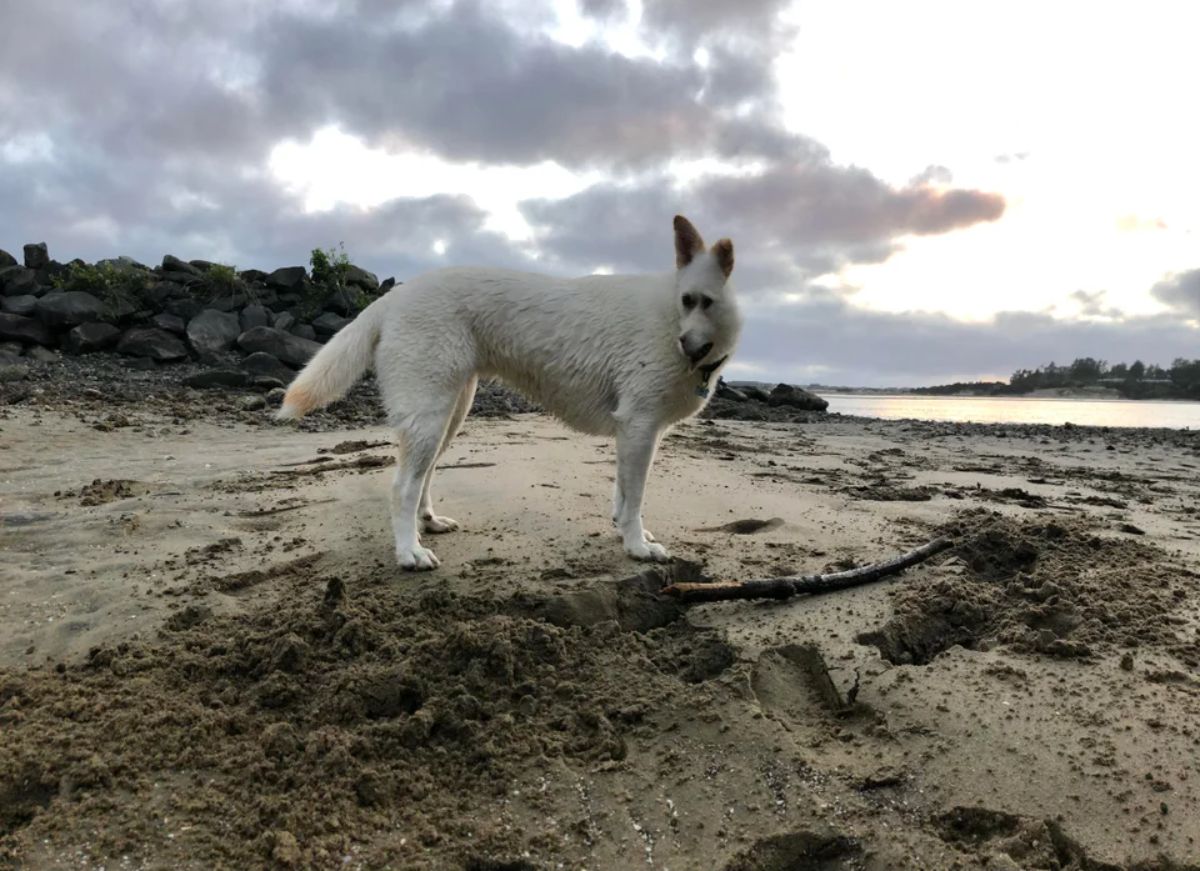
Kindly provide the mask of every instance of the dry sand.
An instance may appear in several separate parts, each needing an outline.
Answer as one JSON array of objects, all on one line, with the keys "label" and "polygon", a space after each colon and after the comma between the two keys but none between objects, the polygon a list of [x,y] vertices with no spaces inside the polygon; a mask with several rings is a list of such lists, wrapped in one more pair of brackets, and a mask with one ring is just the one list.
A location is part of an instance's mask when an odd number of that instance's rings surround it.
[{"label": "dry sand", "polygon": [[606,440],[577,436],[539,415],[467,423],[438,476],[436,501],[464,530],[432,541],[443,566],[434,574],[406,575],[393,568],[386,502],[392,455],[381,427],[312,432],[125,405],[119,419],[91,410],[9,406],[0,421],[0,863],[29,868],[150,867],[825,869],[1200,868],[1200,438],[1133,432],[934,425],[839,420],[808,424],[688,422],[666,440],[648,489],[647,524],[681,561],[664,575],[753,578],[876,561],[949,530],[958,547],[890,582],[783,603],[720,603],[683,609],[654,594],[664,577],[625,559],[607,518],[614,454]]}]

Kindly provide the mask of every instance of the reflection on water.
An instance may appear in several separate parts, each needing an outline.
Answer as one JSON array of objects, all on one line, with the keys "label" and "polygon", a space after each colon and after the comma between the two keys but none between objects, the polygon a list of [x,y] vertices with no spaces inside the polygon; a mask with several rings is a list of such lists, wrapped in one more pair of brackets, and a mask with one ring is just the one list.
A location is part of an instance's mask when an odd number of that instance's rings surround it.
[{"label": "reflection on water", "polygon": [[1080,425],[1124,427],[1155,427],[1200,429],[1200,402],[1069,399],[1044,397],[937,397],[906,395],[829,394],[821,394],[829,403],[829,412],[885,419],[903,418],[958,422],[1047,424],[1060,425],[1068,422]]}]

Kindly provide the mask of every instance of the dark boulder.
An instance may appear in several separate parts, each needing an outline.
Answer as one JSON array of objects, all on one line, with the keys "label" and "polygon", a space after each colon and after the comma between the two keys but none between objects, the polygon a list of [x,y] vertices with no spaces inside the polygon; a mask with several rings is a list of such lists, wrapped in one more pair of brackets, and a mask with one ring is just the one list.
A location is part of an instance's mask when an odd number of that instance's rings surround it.
[{"label": "dark boulder", "polygon": [[285,331],[289,331],[297,322],[295,316],[290,312],[285,311],[276,315],[271,325],[276,329]]},{"label": "dark boulder", "polygon": [[115,345],[121,333],[120,329],[110,324],[97,322],[82,324],[69,331],[63,341],[63,348],[67,353],[77,355],[99,351],[107,349]]},{"label": "dark boulder", "polygon": [[783,406],[812,411],[825,411],[828,407],[828,401],[797,386],[780,383],[769,393],[768,404],[772,406]]},{"label": "dark boulder", "polygon": [[244,308],[240,315],[240,325],[243,332],[257,326],[267,326],[271,325],[271,312],[264,306],[257,303],[252,303]]},{"label": "dark boulder", "polygon": [[391,290],[397,283],[394,277],[389,277],[382,282],[379,287],[379,291],[381,295]]},{"label": "dark boulder", "polygon": [[186,347],[181,339],[163,330],[150,327],[136,327],[126,331],[120,338],[117,347],[118,352],[125,355],[163,362],[185,359],[188,355]]},{"label": "dark boulder", "polygon": [[320,348],[320,344],[286,332],[263,326],[253,328],[241,334],[237,340],[238,346],[248,353],[263,352],[270,354],[287,364],[300,366],[307,362]]},{"label": "dark boulder", "polygon": [[149,317],[149,321],[151,326],[179,335],[184,335],[186,332],[186,323],[183,318],[173,314],[162,312]]},{"label": "dark boulder", "polygon": [[6,267],[0,267],[0,294],[7,296],[24,295],[28,294],[39,295],[44,291],[37,284],[35,272],[23,266],[15,265]]},{"label": "dark boulder", "polygon": [[203,304],[192,298],[186,297],[168,301],[163,307],[164,311],[177,316],[188,322],[201,313],[205,308]]},{"label": "dark boulder", "polygon": [[186,333],[192,347],[201,358],[211,359],[231,349],[236,342],[241,332],[238,316],[232,313],[218,311],[214,309],[206,309],[187,322]]},{"label": "dark boulder", "polygon": [[24,263],[26,267],[33,270],[37,270],[49,265],[50,261],[47,245],[44,241],[39,243],[28,243],[23,246],[24,258]]},{"label": "dark boulder", "polygon": [[106,319],[106,309],[104,303],[94,295],[85,291],[66,291],[50,293],[39,299],[37,305],[37,316],[48,326],[54,328],[67,328],[82,324]]},{"label": "dark boulder", "polygon": [[265,352],[255,352],[246,357],[241,364],[242,368],[248,373],[256,377],[264,377],[277,380],[283,384],[289,383],[295,377],[295,372],[273,355]]},{"label": "dark boulder", "polygon": [[145,298],[150,304],[158,308],[163,308],[168,301],[188,298],[188,290],[182,285],[172,281],[160,281],[146,291]]},{"label": "dark boulder", "polygon": [[167,273],[177,273],[190,276],[201,277],[201,271],[196,267],[190,263],[174,256],[168,254],[163,257],[161,268],[162,272]]},{"label": "dark boulder", "polygon": [[17,260],[8,252],[0,248],[0,268],[18,265]]},{"label": "dark boulder", "polygon": [[23,295],[0,297],[0,311],[25,316],[33,316],[36,312],[38,297],[28,294]]},{"label": "dark boulder", "polygon": [[268,286],[280,291],[294,291],[301,288],[307,276],[305,266],[292,266],[290,267],[282,267],[271,272],[267,277],[266,282]]},{"label": "dark boulder", "polygon": [[7,340],[18,341],[29,344],[48,345],[53,344],[53,332],[40,321],[34,318],[8,313],[0,313],[0,340]]},{"label": "dark boulder", "polygon": [[344,279],[346,284],[351,287],[355,287],[374,294],[379,288],[379,281],[376,275],[366,270],[354,265],[350,265],[347,269]]},{"label": "dark boulder", "polygon": [[324,312],[312,321],[312,326],[317,336],[323,339],[327,339],[352,322],[352,319],[342,317],[332,312]]},{"label": "dark boulder", "polygon": [[289,332],[293,335],[305,340],[315,342],[316,340],[316,332],[310,324],[300,323],[290,328]]},{"label": "dark boulder", "polygon": [[255,269],[246,269],[238,273],[239,277],[245,282],[251,284],[265,284],[268,277],[267,273],[261,270]]}]

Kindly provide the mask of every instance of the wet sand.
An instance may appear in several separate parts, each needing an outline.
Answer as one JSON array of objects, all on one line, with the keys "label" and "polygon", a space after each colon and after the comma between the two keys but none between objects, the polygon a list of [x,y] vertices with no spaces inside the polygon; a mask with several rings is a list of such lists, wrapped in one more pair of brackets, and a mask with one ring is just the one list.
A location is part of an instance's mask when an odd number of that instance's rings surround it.
[{"label": "wet sand", "polygon": [[[692,421],[666,438],[647,492],[646,522],[680,562],[657,573],[626,559],[608,520],[614,453],[607,440],[578,436],[537,414],[468,421],[437,478],[436,506],[464,529],[432,540],[443,568],[415,576],[393,568],[386,499],[393,455],[379,426],[303,431],[266,423],[267,410],[227,418],[148,403],[122,405],[116,421],[99,400],[78,406],[10,405],[0,417],[0,729],[0,861],[20,867],[767,868],[1192,868],[1200,859],[1200,440],[1154,432],[940,425],[836,419],[804,424]],[[671,575],[732,579],[826,570],[883,559],[946,532],[957,547],[894,579],[839,593],[779,603],[722,603],[682,608],[655,593]]]}]

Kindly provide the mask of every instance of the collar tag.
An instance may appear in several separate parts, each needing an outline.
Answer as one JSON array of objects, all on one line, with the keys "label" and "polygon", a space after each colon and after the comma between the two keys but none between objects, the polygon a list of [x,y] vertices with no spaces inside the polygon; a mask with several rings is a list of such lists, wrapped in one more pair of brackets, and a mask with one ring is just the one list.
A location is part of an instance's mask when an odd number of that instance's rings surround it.
[{"label": "collar tag", "polygon": [[706,385],[700,385],[695,388],[695,394],[699,397],[707,399],[709,397],[710,391]]}]

